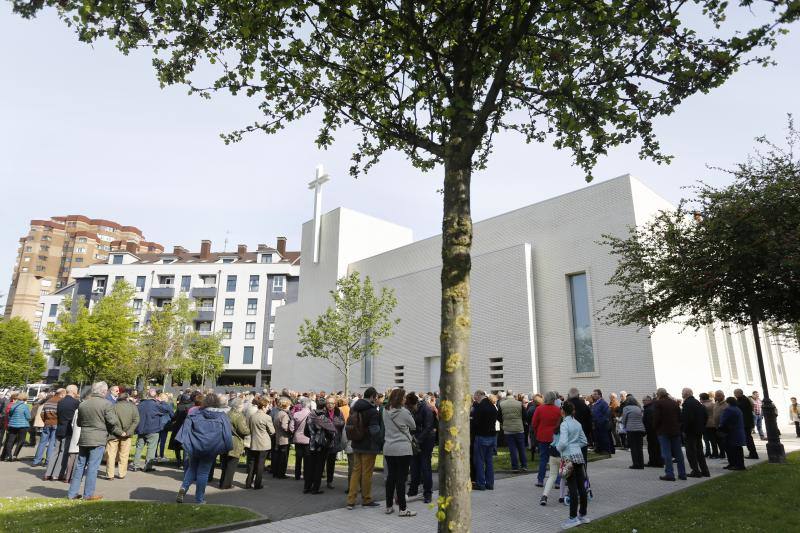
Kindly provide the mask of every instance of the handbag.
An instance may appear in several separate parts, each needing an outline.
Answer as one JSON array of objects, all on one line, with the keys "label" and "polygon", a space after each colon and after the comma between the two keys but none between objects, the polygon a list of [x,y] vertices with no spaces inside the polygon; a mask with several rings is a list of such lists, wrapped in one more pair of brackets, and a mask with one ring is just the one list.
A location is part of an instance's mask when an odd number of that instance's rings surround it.
[{"label": "handbag", "polygon": [[573,474],[574,470],[574,464],[571,460],[562,458],[560,464],[559,469],[559,473],[562,479],[568,479]]},{"label": "handbag", "polygon": [[[412,455],[418,455],[420,450],[418,441],[415,436],[411,435],[410,432],[408,434],[411,446],[412,451]],[[387,417],[389,418],[398,430],[402,433],[404,433],[403,431],[391,416]]]}]

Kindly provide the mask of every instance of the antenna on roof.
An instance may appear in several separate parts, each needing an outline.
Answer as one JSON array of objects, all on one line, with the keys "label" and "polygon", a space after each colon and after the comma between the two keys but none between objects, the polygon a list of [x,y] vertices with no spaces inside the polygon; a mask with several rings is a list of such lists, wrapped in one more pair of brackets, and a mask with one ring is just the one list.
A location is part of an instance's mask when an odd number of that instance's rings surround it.
[{"label": "antenna on roof", "polygon": [[224,240],[223,252],[226,252],[227,250],[227,246],[229,239],[228,237],[230,233],[230,230],[226,230],[226,236]]}]

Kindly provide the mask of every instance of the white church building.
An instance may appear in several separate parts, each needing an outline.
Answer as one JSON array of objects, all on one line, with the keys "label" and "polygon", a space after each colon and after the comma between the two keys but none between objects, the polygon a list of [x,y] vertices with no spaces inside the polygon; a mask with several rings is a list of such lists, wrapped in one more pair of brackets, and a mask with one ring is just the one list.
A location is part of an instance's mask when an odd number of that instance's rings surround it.
[{"label": "white church building", "polygon": [[[651,331],[605,325],[595,316],[615,289],[605,284],[615,271],[616,259],[598,242],[603,234],[626,235],[628,227],[646,222],[657,210],[673,206],[635,178],[625,175],[475,223],[472,270],[472,328],[470,366],[470,387],[495,391],[503,388],[525,393],[555,390],[564,393],[574,385],[584,394],[597,387],[606,392],[625,390],[641,397],[663,387],[676,396],[685,385],[697,392],[721,389],[731,396],[733,388],[761,391],[752,333],[720,327],[697,332],[667,325]],[[381,353],[356,365],[350,380],[353,390],[373,386],[380,390],[398,386],[417,391],[437,391],[440,372],[440,235],[415,242],[410,229],[341,207],[322,214],[319,183],[311,182],[316,191],[315,218],[303,224],[298,299],[277,310],[271,386],[278,388],[338,390],[344,381],[332,365],[321,359],[298,358],[297,330],[304,318],[313,319],[328,307],[337,279],[355,271],[371,278],[376,287],[394,288],[398,303],[394,315],[402,320],[391,337],[384,340]],[[771,396],[783,413],[790,396],[799,394],[800,356],[771,338],[763,350]]]}]

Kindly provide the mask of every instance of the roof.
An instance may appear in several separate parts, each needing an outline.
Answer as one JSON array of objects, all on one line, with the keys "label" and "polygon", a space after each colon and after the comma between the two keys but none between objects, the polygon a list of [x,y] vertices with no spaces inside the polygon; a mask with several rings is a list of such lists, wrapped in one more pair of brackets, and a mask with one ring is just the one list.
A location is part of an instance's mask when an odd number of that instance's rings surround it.
[{"label": "roof", "polygon": [[[233,258],[232,263],[254,263],[258,262],[258,255],[264,253],[272,253],[279,256],[279,252],[273,248],[264,248],[257,251],[247,252],[240,254],[235,251],[227,252],[210,252],[207,258],[201,258],[200,252],[194,252],[182,251],[178,253],[144,253],[144,252],[132,254],[140,260],[133,263],[134,264],[156,263],[165,259],[174,259],[172,264],[189,263],[216,263],[223,258]],[[300,251],[287,251],[277,263],[295,265],[299,264],[300,256]]]}]

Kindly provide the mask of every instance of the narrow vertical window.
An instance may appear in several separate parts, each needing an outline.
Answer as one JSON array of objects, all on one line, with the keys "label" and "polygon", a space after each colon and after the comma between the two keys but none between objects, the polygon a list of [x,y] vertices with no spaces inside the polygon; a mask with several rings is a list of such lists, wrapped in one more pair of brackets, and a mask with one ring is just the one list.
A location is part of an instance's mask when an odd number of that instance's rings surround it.
[{"label": "narrow vertical window", "polygon": [[726,324],[724,328],[724,335],[727,355],[728,357],[728,363],[731,383],[732,382],[738,383],[739,378],[732,337],[730,329],[730,325]]},{"label": "narrow vertical window", "polygon": [[595,372],[595,362],[592,339],[587,280],[586,274],[582,273],[568,276],[570,290],[573,333],[576,373]]},{"label": "narrow vertical window", "polygon": [[745,375],[747,384],[753,384],[753,371],[750,356],[748,344],[748,339],[745,330],[742,330],[739,335],[744,365]]},{"label": "narrow vertical window", "polygon": [[230,346],[222,346],[222,353],[224,361],[224,364],[229,364],[230,360]]},{"label": "narrow vertical window", "polygon": [[717,381],[721,380],[721,370],[715,334],[713,326],[707,326],[706,330],[711,369],[712,379]]}]

